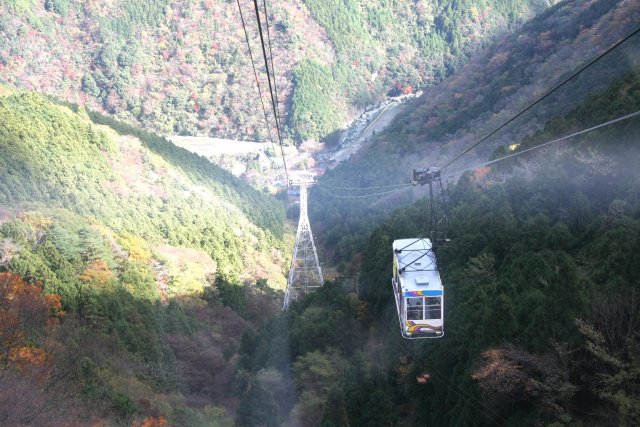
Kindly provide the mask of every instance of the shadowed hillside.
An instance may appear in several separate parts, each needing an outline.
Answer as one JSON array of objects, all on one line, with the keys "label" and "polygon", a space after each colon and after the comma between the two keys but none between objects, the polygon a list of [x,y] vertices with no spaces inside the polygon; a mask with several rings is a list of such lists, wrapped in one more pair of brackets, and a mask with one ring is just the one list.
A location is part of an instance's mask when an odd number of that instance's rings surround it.
[{"label": "shadowed hillside", "polygon": [[[418,99],[384,132],[376,136],[372,145],[351,158],[348,164],[338,166],[323,177],[324,191],[317,190],[311,194],[310,214],[317,219],[347,218],[351,223],[329,220],[326,236],[329,245],[337,248],[336,257],[343,257],[354,244],[362,244],[369,226],[394,208],[424,194],[423,189],[400,190],[377,197],[348,199],[350,197],[376,193],[381,191],[329,191],[333,187],[367,187],[409,183],[412,168],[442,165],[507,120],[576,70],[635,29],[640,19],[640,8],[636,2],[625,1],[599,0],[588,2],[567,1],[560,3],[526,24],[521,30],[503,39],[475,56],[453,76],[427,91]],[[602,90],[626,73],[639,71],[638,57],[640,36],[636,35],[626,43],[572,81],[449,168],[448,172],[487,160],[498,147],[504,149],[543,127],[552,117],[572,110],[593,91]],[[326,193],[336,194],[346,199],[331,197]],[[558,132],[548,137],[559,137],[565,134]],[[601,123],[594,119],[587,127]]]},{"label": "shadowed hillside", "polygon": [[[638,117],[538,151],[530,152],[463,176],[451,190],[448,237],[452,238],[437,254],[444,290],[444,338],[407,341],[401,337],[391,279],[393,272],[393,240],[429,236],[429,201],[425,199],[395,211],[376,226],[364,244],[351,242],[358,252],[351,266],[359,276],[357,293],[330,282],[260,329],[260,333],[248,332],[243,339],[240,371],[254,373],[242,401],[253,402],[251,387],[263,387],[261,405],[250,406],[241,420],[260,418],[275,425],[282,419],[307,426],[339,425],[402,426],[584,425],[589,426],[636,425],[640,419],[638,332],[640,324],[640,176],[636,167],[640,161],[640,121]],[[522,141],[519,150],[536,145],[558,132],[569,133],[586,127],[594,120],[608,120],[640,106],[640,77],[629,73],[601,92],[593,93],[573,111],[549,121],[545,128]],[[299,392],[294,404],[281,387],[266,388],[275,377],[281,380],[291,374]],[[288,343],[288,358],[282,356],[282,343]]]}]

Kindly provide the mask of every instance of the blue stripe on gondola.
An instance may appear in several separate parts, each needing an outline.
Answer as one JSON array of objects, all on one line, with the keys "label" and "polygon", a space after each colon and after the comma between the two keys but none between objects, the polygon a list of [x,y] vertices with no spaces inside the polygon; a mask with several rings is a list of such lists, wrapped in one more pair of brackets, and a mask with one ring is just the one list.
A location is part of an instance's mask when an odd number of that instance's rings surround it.
[{"label": "blue stripe on gondola", "polygon": [[421,290],[419,291],[407,291],[402,294],[406,297],[410,297],[429,296],[439,296],[443,294],[443,290]]}]

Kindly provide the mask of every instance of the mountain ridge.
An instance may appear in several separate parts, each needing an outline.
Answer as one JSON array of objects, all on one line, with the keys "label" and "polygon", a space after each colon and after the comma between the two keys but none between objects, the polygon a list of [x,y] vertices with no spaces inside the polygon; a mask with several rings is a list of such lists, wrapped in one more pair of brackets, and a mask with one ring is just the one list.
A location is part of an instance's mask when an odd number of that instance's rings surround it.
[{"label": "mountain ridge", "polygon": [[[267,136],[236,4],[232,2],[180,0],[156,2],[146,0],[116,1],[102,4],[72,0],[21,0],[0,4],[0,35],[4,42],[0,51],[0,81],[19,87],[47,93],[117,117],[160,134],[183,134],[265,140]],[[417,88],[448,73],[446,69],[464,61],[466,55],[499,33],[535,14],[551,3],[545,0],[523,0],[506,4],[498,0],[461,1],[370,3],[348,0],[339,8],[314,0],[292,0],[269,5],[270,30],[280,99],[291,113],[283,119],[285,133],[291,141],[323,137],[342,126],[354,113],[394,88]],[[250,1],[242,4],[261,84],[266,93],[267,83],[260,57],[256,25]],[[331,79],[320,87],[312,78],[323,71],[329,73]],[[455,48],[448,47],[447,38],[455,42]]]}]

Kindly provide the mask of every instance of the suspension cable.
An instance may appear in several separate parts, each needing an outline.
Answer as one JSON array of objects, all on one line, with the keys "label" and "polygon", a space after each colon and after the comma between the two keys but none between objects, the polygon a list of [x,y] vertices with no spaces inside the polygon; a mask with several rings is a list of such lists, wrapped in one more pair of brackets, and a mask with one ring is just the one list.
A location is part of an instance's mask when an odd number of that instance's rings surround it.
[{"label": "suspension cable", "polygon": [[267,32],[267,37],[271,67],[271,72],[272,72],[274,88],[276,107],[277,113],[279,114],[279,118],[281,121],[283,116],[281,112],[276,81],[276,74],[274,64],[270,31],[268,10],[267,7],[267,1],[263,0],[264,6],[265,20]]},{"label": "suspension cable", "polygon": [[348,199],[356,199],[363,198],[380,196],[393,193],[397,191],[397,189],[376,193],[364,195],[350,196],[337,195],[332,193],[325,188],[322,184],[318,183],[318,187],[319,187],[321,191],[330,196],[335,198]]},{"label": "suspension cable", "polygon": [[[535,146],[488,161],[484,162],[452,172],[442,174],[440,178],[446,178],[461,174],[468,171],[474,170],[478,168],[486,166],[535,150],[581,135],[591,132],[634,117],[640,116],[640,110],[627,114],[608,121],[573,133]],[[341,196],[333,194],[325,189],[326,185],[321,183],[317,183],[321,190],[332,197],[349,199],[354,198],[361,198],[385,195],[398,191],[398,189],[366,195],[354,196]],[[434,179],[423,181],[426,183],[436,180]],[[411,185],[410,183],[403,186]],[[364,187],[358,189],[365,189]],[[372,189],[377,187],[371,187]]]},{"label": "suspension cable", "polygon": [[[275,152],[275,145],[271,130],[271,126],[268,117],[267,110],[264,103],[264,100],[257,73],[250,43],[240,3],[240,0],[237,0],[238,9],[240,14],[242,24],[248,49],[252,67],[255,81],[257,86],[261,104],[267,126],[268,135]],[[283,163],[286,171],[286,164],[284,164],[284,156],[283,158]],[[280,169],[279,165],[276,163],[278,169]]]},{"label": "suspension cable", "polygon": [[265,69],[268,81],[272,107],[276,125],[277,134],[285,167],[285,171],[287,178],[287,182],[289,182],[288,170],[287,170],[285,158],[280,124],[276,108],[276,103],[271,78],[271,74],[269,68],[268,59],[265,44],[260,16],[259,12],[259,8],[257,0],[253,0],[256,16],[264,61]]},{"label": "suspension cable", "polygon": [[504,156],[493,160],[488,161],[442,175],[442,177],[449,177],[482,167],[490,165],[501,161],[510,158],[553,144],[559,142],[611,125],[640,115],[640,110],[635,112],[625,115],[591,127],[544,143],[527,149],[510,154]]},{"label": "suspension cable", "polygon": [[610,47],[604,52],[593,59],[585,65],[555,86],[529,105],[487,135],[464,150],[439,169],[444,169],[466,154],[480,144],[488,139],[543,100],[587,69],[639,32],[640,32],[640,26]]},{"label": "suspension cable", "polygon": [[322,185],[327,188],[342,190],[358,190],[381,189],[394,188],[411,186],[413,184],[409,183],[399,184],[382,186],[360,187],[338,187],[323,183]]}]

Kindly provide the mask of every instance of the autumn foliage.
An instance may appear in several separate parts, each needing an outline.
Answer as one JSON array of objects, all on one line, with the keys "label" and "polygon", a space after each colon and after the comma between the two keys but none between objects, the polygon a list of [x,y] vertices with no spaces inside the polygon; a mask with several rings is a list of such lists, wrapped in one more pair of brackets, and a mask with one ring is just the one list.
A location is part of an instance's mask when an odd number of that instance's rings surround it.
[{"label": "autumn foliage", "polygon": [[60,298],[56,295],[44,295],[40,283],[28,284],[20,276],[9,273],[0,273],[0,325],[0,372],[12,368],[22,369],[30,365],[41,366],[45,363],[47,356],[45,339],[48,332],[57,325],[58,318],[63,314],[61,309]]},{"label": "autumn foliage", "polygon": [[132,427],[165,427],[167,426],[167,422],[165,418],[162,416],[157,417],[159,418],[153,417],[148,417],[144,419],[141,423],[137,422],[133,422]]},{"label": "autumn foliage", "polygon": [[485,167],[481,167],[476,169],[474,173],[474,180],[477,181],[481,181],[488,175],[491,170],[491,168],[486,166]]},{"label": "autumn foliage", "polygon": [[86,283],[90,283],[95,285],[99,287],[104,287],[108,285],[113,279],[113,274],[104,260],[99,259],[91,263],[86,269],[80,276],[80,280]]}]

